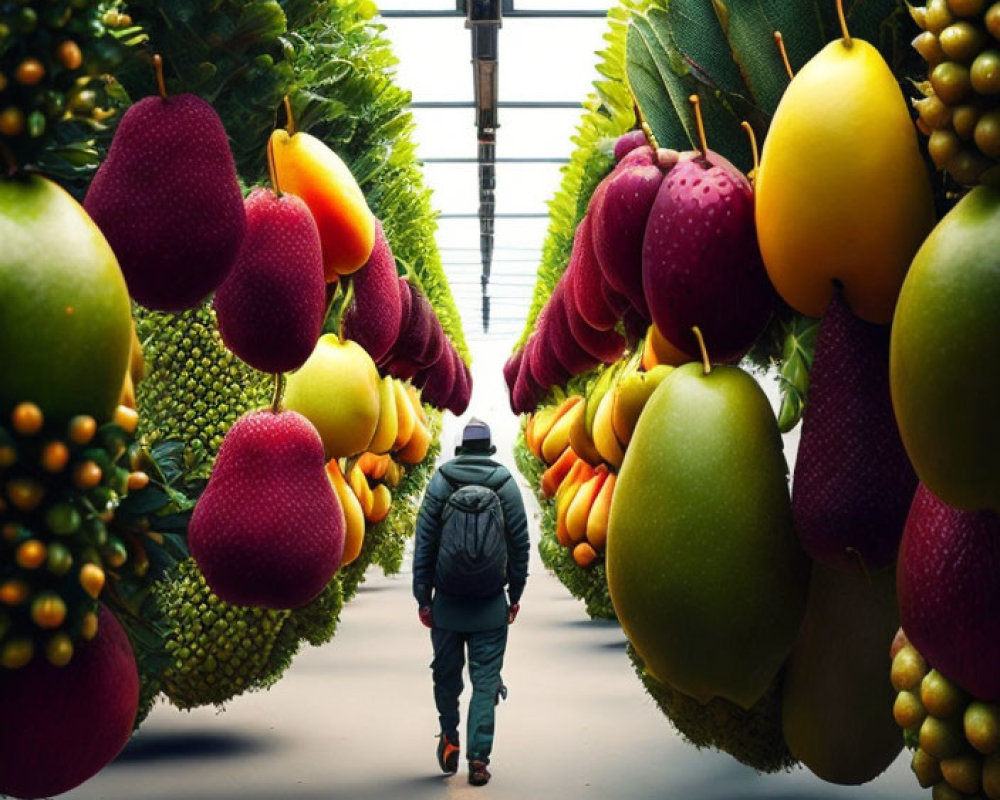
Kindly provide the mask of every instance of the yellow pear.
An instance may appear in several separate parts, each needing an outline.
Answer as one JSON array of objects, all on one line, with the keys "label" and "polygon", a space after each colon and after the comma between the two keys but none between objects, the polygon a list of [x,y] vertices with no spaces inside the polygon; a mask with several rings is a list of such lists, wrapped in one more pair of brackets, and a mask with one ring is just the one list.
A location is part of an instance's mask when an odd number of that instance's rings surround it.
[{"label": "yellow pear", "polygon": [[353,341],[339,339],[335,334],[326,334],[319,339],[313,353],[300,369],[289,375],[284,398],[284,406],[303,415],[315,426],[322,440],[328,458],[348,457],[364,452],[371,441],[379,421],[379,376],[374,363],[366,351]]},{"label": "yellow pear", "polygon": [[771,122],[756,179],[756,221],[761,253],[771,280],[785,301],[799,312],[816,318],[824,315],[838,283],[851,310],[866,322],[889,324],[902,282],[916,251],[935,223],[931,187],[907,104],[895,76],[874,46],[860,39],[843,38],[830,43],[799,70],[787,88]]},{"label": "yellow pear", "polygon": [[395,443],[398,433],[398,415],[392,376],[385,376],[382,380],[379,387],[379,399],[380,407],[379,420],[368,450],[376,454],[388,453]]}]

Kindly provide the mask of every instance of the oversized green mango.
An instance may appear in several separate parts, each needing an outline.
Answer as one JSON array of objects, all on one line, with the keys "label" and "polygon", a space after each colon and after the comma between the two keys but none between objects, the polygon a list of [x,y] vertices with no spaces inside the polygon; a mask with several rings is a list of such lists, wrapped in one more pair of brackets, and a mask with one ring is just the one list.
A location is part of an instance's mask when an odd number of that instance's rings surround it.
[{"label": "oversized green mango", "polygon": [[131,330],[130,300],[117,260],[100,230],[76,201],[55,183],[37,176],[0,181],[0,393],[0,414],[6,415],[18,402],[31,401],[40,406],[48,420],[65,421],[77,414],[89,414],[101,421],[110,419],[120,396],[129,357]]},{"label": "oversized green mango", "polygon": [[790,752],[823,781],[854,786],[872,780],[888,768],[903,747],[902,732],[891,715],[895,693],[888,679],[889,648],[900,622],[895,589],[895,569],[891,567],[870,575],[860,569],[842,571],[816,563],[813,568],[805,621],[786,668],[782,704],[782,728]]},{"label": "oversized green mango", "polygon": [[922,483],[947,504],[966,511],[991,509],[1000,513],[1000,366],[1000,189],[981,186],[972,190],[940,222],[918,251],[903,286],[893,321],[890,348],[890,382],[893,404],[903,443]]},{"label": "oversized green mango", "polygon": [[699,362],[676,368],[653,393],[640,416],[620,471],[611,507],[606,559],[610,595],[623,628],[650,672],[660,681],[705,703],[718,696],[750,709],[768,688],[789,653],[803,617],[809,566],[793,531],[782,443],[770,405],[756,381],[737,367],[718,366],[705,375]]}]

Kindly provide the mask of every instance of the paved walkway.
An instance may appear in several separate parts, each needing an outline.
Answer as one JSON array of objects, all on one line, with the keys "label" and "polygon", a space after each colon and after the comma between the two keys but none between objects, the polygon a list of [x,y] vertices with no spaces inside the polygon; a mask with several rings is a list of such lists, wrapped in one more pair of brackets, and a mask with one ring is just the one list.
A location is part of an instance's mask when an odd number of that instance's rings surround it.
[{"label": "paved walkway", "polygon": [[[879,780],[865,787],[846,789],[824,784],[803,770],[762,778],[725,755],[698,751],[682,742],[645,694],[626,659],[623,634],[616,625],[592,621],[554,578],[545,573],[535,553],[521,615],[512,629],[504,675],[511,697],[499,708],[492,783],[481,790],[468,786],[464,775],[441,777],[434,759],[436,720],[431,692],[429,636],[417,620],[406,574],[388,579],[373,571],[356,599],[346,608],[338,635],[329,645],[301,653],[284,679],[270,691],[238,698],[223,714],[209,708],[186,713],[159,706],[116,763],[67,797],[76,800],[366,800],[418,800],[483,797],[501,800],[574,800],[581,797],[620,800],[823,800],[835,798],[913,800],[924,795],[910,774],[905,755]],[[481,369],[473,413],[492,422],[503,460],[509,462],[515,422],[505,408],[499,368],[508,348],[477,346]],[[453,447],[457,424],[452,420],[445,432],[445,451]]]}]

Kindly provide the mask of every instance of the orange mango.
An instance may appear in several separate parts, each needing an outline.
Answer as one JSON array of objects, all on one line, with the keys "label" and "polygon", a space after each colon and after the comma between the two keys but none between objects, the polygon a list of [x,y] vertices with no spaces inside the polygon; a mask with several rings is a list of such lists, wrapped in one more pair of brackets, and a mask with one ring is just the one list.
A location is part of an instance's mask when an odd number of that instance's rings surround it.
[{"label": "orange mango", "polygon": [[360,553],[363,544],[365,532],[365,516],[360,502],[354,492],[348,484],[337,460],[333,459],[326,464],[326,471],[337,496],[345,517],[345,524],[344,547],[341,566],[345,566],[357,558]]},{"label": "orange mango", "polygon": [[431,438],[429,430],[422,423],[417,422],[414,427],[412,435],[407,443],[396,455],[398,460],[406,464],[417,464],[421,462],[426,458],[431,442]]},{"label": "orange mango", "polygon": [[578,460],[559,488],[556,495],[556,537],[560,544],[567,547],[571,545],[571,540],[566,526],[568,510],[580,488],[593,476],[593,468],[583,460]]},{"label": "orange mango", "polygon": [[584,399],[580,396],[573,396],[560,405],[557,413],[557,417],[550,429],[542,436],[536,430],[536,437],[541,440],[541,458],[545,463],[550,464],[554,463],[569,444],[569,435],[573,420],[571,413],[578,406],[582,406]]},{"label": "orange mango", "polygon": [[306,203],[316,221],[320,236],[327,282],[336,282],[339,276],[351,274],[365,265],[374,247],[375,219],[357,182],[347,166],[338,155],[319,139],[307,133],[299,132],[290,135],[288,131],[279,129],[273,132],[269,142],[278,184],[282,191],[297,195]]},{"label": "orange mango", "polygon": [[404,384],[405,392],[409,398],[416,417],[420,421],[425,424],[429,421],[423,407],[420,390],[410,383]]},{"label": "orange mango", "polygon": [[580,542],[574,546],[572,554],[574,560],[577,565],[583,568],[589,567],[596,559],[597,553],[589,543],[585,542]]},{"label": "orange mango", "polygon": [[598,551],[603,551],[606,545],[609,515],[616,479],[615,474],[609,474],[602,486],[591,508],[586,525],[586,540]]},{"label": "orange mango", "polygon": [[[578,403],[582,402],[582,398],[578,396],[572,396],[557,405],[545,407],[533,415],[534,423],[532,427],[532,438],[526,442],[537,458],[544,460],[543,453],[543,443],[559,420]],[[555,442],[550,447],[550,451],[556,447]],[[556,458],[562,451],[561,449],[555,454]],[[568,431],[566,434],[568,442]]]},{"label": "orange mango", "polygon": [[366,515],[369,522],[374,524],[382,521],[387,517],[391,507],[392,496],[388,487],[384,484],[378,484],[372,491],[373,502],[370,513]]},{"label": "orange mango", "polygon": [[391,488],[396,488],[404,476],[405,470],[403,466],[394,460],[390,458],[387,465],[384,480],[387,485]]},{"label": "orange mango", "polygon": [[385,477],[391,461],[391,457],[387,454],[377,455],[371,452],[366,452],[359,457],[357,465],[365,475],[373,480],[380,480]]},{"label": "orange mango", "polygon": [[574,545],[585,540],[587,524],[594,502],[600,491],[608,475],[607,466],[601,465],[595,469],[593,474],[579,489],[575,494],[572,501],[567,509],[565,525],[567,536]]},{"label": "orange mango", "polygon": [[359,501],[365,517],[367,518],[371,513],[373,506],[373,494],[366,477],[356,464],[350,471],[347,477],[350,487]]},{"label": "orange mango", "polygon": [[557,461],[545,471],[541,479],[541,488],[544,496],[550,498],[555,494],[560,485],[579,458],[572,447],[567,447]]}]

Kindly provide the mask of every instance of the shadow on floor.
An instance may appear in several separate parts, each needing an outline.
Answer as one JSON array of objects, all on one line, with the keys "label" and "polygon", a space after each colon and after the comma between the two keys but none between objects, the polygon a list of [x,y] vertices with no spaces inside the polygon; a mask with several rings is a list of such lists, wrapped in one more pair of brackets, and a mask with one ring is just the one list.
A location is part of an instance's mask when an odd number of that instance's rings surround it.
[{"label": "shadow on floor", "polygon": [[166,761],[185,761],[234,758],[261,753],[273,748],[271,744],[260,738],[230,733],[203,732],[194,731],[181,733],[141,733],[132,739],[113,764],[142,764]]}]

